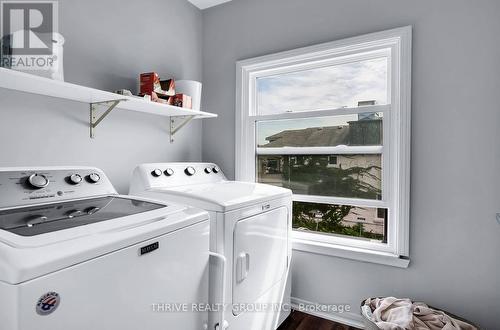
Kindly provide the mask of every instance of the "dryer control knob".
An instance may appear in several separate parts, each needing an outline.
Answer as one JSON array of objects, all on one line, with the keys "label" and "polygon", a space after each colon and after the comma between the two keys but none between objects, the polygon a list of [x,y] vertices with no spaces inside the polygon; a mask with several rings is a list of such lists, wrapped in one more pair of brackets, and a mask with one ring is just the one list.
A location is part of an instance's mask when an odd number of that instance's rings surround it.
[{"label": "dryer control knob", "polygon": [[210,174],[212,172],[212,168],[208,167],[207,166],[204,170],[205,173]]},{"label": "dryer control knob", "polygon": [[164,172],[165,175],[168,176],[172,176],[174,174],[174,170],[171,168],[167,168]]},{"label": "dryer control knob", "polygon": [[95,183],[94,184],[99,182],[100,180],[101,179],[99,174],[95,173],[92,173],[88,175],[88,179],[91,183]]},{"label": "dryer control knob", "polygon": [[214,173],[219,173],[220,171],[219,167],[215,166],[214,166],[212,170],[213,170]]},{"label": "dryer control knob", "polygon": [[185,174],[189,176],[191,176],[195,174],[196,172],[195,168],[191,166],[188,166],[185,170]]},{"label": "dryer control knob", "polygon": [[38,189],[47,187],[49,184],[49,179],[44,175],[35,173],[31,175],[30,175],[28,179],[29,184],[34,188],[36,188]]},{"label": "dryer control knob", "polygon": [[159,169],[154,169],[151,173],[152,176],[157,177],[161,176],[162,175],[162,171]]}]

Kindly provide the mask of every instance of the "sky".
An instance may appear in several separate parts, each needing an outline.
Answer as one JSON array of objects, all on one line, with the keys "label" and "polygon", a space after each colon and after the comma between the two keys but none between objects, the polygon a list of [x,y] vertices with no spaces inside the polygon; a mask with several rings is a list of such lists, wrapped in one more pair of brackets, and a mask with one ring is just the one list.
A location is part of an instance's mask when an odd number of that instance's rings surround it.
[{"label": "sky", "polygon": [[[379,58],[370,60],[289,73],[273,76],[257,78],[258,114],[277,114],[287,112],[296,112],[323,109],[333,109],[345,107],[356,107],[359,101],[375,100],[377,104],[387,104],[387,58]],[[340,116],[294,120],[285,120],[261,122],[257,123],[257,134],[258,144],[266,144],[265,137],[272,135],[287,129],[300,129],[311,127],[346,125],[348,121],[357,120],[357,115],[344,115]]]}]

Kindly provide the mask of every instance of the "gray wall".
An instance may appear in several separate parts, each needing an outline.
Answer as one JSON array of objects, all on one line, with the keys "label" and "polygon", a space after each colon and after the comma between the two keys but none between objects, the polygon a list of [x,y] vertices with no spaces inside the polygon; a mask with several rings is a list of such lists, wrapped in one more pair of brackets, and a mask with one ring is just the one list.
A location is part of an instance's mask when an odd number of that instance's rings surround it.
[{"label": "gray wall", "polygon": [[[126,88],[136,92],[138,74],[142,72],[157,71],[161,76],[182,79],[202,80],[202,12],[184,0],[147,0],[143,1],[95,0],[60,0],[59,5],[59,30],[66,39],[64,49],[66,81],[107,90]],[[195,121],[181,131],[175,143],[170,145],[168,132],[169,118],[116,110],[97,127],[95,140],[89,139],[88,126],[88,105],[80,103],[0,90],[0,166],[75,165],[90,165],[102,168],[109,176],[119,191],[125,194],[128,190],[128,181],[135,165],[144,162],[201,160],[201,121]]]},{"label": "gray wall", "polygon": [[203,160],[218,162],[229,176],[234,176],[235,64],[237,60],[406,25],[414,25],[412,133],[411,242],[411,264],[407,270],[300,252],[295,252],[293,258],[293,296],[314,302],[335,304],[350,303],[355,310],[363,297],[383,295],[409,296],[449,310],[479,323],[487,329],[498,329],[500,308],[500,225],[495,219],[495,212],[500,212],[500,128],[500,111],[498,103],[498,89],[500,85],[500,1],[428,0],[412,1],[390,0],[235,0],[230,3],[204,11],[203,62],[204,106],[220,115],[219,120],[203,122]]}]

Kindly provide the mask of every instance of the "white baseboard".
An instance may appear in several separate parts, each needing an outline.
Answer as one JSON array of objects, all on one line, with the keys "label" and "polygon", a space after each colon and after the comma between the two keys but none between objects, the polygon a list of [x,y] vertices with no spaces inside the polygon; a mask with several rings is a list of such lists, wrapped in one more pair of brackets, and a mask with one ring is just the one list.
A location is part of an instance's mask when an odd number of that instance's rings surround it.
[{"label": "white baseboard", "polygon": [[[330,312],[314,311],[308,310],[303,312],[339,323],[354,327],[361,329],[365,328],[362,316],[354,311],[338,313],[340,312]],[[313,306],[318,305],[322,306],[323,305],[297,298],[293,297],[291,299],[291,305],[293,309],[301,311],[299,307],[300,305]],[[352,306],[352,308],[358,308],[358,306]]]}]

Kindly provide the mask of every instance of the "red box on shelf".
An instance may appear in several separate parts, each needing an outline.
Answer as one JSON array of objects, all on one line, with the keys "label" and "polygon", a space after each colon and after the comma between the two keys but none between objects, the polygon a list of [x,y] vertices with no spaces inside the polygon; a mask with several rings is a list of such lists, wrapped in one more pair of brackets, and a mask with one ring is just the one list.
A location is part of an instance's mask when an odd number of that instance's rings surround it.
[{"label": "red box on shelf", "polygon": [[176,94],[170,98],[170,104],[176,106],[191,109],[192,107],[192,97],[184,94]]},{"label": "red box on shelf", "polygon": [[153,72],[148,72],[150,73],[144,73],[140,74],[140,91],[139,95],[142,96],[146,95],[150,95],[157,89],[161,89],[160,80],[159,76],[157,73]]}]

